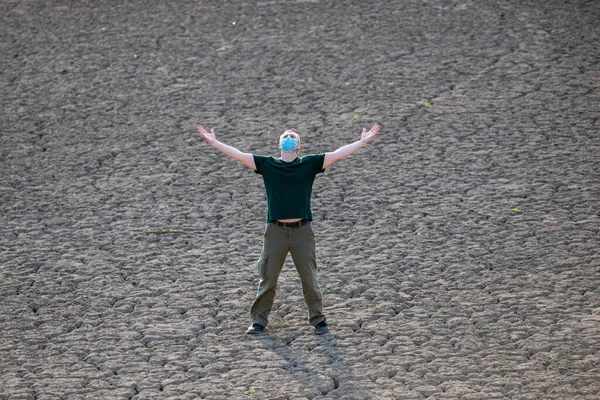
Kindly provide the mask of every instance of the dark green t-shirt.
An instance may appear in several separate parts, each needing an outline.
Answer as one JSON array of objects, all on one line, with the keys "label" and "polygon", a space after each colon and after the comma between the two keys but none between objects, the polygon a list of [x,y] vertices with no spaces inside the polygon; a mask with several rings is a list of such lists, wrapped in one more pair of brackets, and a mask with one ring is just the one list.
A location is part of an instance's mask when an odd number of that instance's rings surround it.
[{"label": "dark green t-shirt", "polygon": [[285,219],[301,218],[312,220],[311,203],[312,187],[316,174],[323,172],[324,154],[318,154],[301,157],[297,157],[294,161],[288,162],[269,156],[253,155],[256,167],[255,173],[262,175],[265,187],[268,208],[267,217],[267,222]]}]

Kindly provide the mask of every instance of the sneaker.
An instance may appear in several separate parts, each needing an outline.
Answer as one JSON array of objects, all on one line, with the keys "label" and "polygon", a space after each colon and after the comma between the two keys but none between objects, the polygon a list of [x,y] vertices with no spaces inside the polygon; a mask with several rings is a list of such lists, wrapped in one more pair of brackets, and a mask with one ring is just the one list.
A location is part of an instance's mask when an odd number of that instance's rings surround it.
[{"label": "sneaker", "polygon": [[265,327],[263,325],[256,323],[254,323],[247,329],[246,333],[249,334],[259,334],[264,332],[265,331]]},{"label": "sneaker", "polygon": [[325,321],[323,321],[321,322],[315,326],[315,334],[320,335],[331,332],[330,331],[330,329]]}]

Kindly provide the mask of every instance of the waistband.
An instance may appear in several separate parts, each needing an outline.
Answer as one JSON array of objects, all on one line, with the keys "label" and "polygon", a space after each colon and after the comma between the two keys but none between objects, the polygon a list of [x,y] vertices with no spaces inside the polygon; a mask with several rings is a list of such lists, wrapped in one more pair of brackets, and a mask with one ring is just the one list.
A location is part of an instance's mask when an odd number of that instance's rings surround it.
[{"label": "waistband", "polygon": [[302,219],[302,220],[295,222],[289,223],[285,223],[277,220],[273,221],[272,222],[278,226],[289,228],[297,228],[305,225],[309,223],[311,221],[307,219]]}]

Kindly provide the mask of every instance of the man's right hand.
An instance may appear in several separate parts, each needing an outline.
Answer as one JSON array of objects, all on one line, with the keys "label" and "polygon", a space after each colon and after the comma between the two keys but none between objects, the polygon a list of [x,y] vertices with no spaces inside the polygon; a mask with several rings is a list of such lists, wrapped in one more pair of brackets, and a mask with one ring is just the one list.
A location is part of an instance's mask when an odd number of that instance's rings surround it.
[{"label": "man's right hand", "polygon": [[201,136],[212,146],[218,150],[222,152],[228,156],[238,161],[252,170],[256,170],[256,164],[255,166],[254,156],[250,153],[245,153],[233,147],[223,143],[216,140],[214,129],[212,129],[208,133],[202,126],[198,126],[197,129]]},{"label": "man's right hand", "polygon": [[214,146],[216,139],[214,129],[211,129],[208,133],[202,126],[198,126],[197,128],[201,136],[210,144]]}]

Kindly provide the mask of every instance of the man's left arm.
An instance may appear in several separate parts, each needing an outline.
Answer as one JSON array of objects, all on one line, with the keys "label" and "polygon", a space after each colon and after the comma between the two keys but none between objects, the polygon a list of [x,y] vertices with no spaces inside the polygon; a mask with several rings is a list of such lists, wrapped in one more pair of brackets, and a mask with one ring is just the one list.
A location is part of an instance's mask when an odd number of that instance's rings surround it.
[{"label": "man's left arm", "polygon": [[325,156],[323,164],[323,169],[327,168],[336,162],[349,156],[354,153],[358,150],[363,147],[372,139],[376,136],[380,128],[378,125],[374,125],[368,132],[364,127],[360,140],[342,147],[333,152],[325,153]]}]

